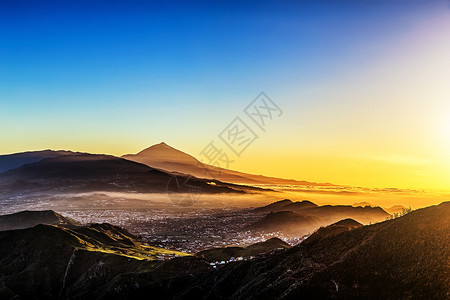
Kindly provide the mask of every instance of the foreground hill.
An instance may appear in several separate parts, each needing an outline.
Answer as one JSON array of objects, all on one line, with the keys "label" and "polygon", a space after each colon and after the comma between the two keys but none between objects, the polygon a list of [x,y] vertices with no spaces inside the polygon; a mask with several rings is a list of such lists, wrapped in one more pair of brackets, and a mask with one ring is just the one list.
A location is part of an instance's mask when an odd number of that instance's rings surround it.
[{"label": "foreground hill", "polygon": [[261,242],[253,244],[247,247],[232,247],[218,248],[210,249],[198,252],[196,256],[204,259],[210,262],[223,261],[227,261],[232,258],[241,257],[246,258],[263,254],[279,249],[285,249],[290,248],[290,245],[278,238],[271,238],[271,239]]},{"label": "foreground hill", "polygon": [[364,226],[360,223],[352,219],[345,219],[340,221],[339,221],[328,226],[320,228],[309,237],[308,240],[310,242],[313,240],[323,239],[323,238],[338,234],[344,232],[357,228]]},{"label": "foreground hill", "polygon": [[[209,181],[192,177],[178,176],[132,161],[108,155],[98,155],[82,153],[75,153],[71,155],[63,155],[44,159],[34,163],[26,164],[20,167],[0,174],[0,193],[7,194],[21,194],[29,192],[80,192],[103,191],[142,192],[165,192],[169,191],[178,192],[189,192],[190,187],[206,193],[216,193],[239,192],[247,188],[215,181],[213,185]],[[188,184],[184,184],[188,179]]]},{"label": "foreground hill", "polygon": [[333,184],[325,183],[319,183],[270,177],[245,173],[231,170],[225,168],[202,163],[192,156],[174,148],[163,142],[145,149],[136,154],[128,154],[121,157],[144,164],[152,167],[173,172],[178,172],[195,176],[201,178],[216,179],[222,181],[240,184],[280,184],[329,186]]},{"label": "foreground hill", "polygon": [[[336,234],[314,235],[295,247],[283,253],[261,259],[226,265],[215,279],[214,283],[210,281],[208,295],[217,294],[235,299],[299,299],[303,298],[340,299],[356,298],[363,299],[446,299],[450,294],[450,218],[450,201],[440,205],[418,210],[396,219],[368,226],[350,228]],[[358,225],[352,221],[346,221],[342,226]]]},{"label": "foreground hill", "polygon": [[252,210],[257,213],[270,212],[257,222],[244,229],[247,230],[270,232],[280,232],[286,235],[295,236],[303,236],[311,233],[321,226],[327,226],[340,220],[349,218],[363,224],[376,223],[384,220],[390,215],[379,207],[358,207],[342,205],[333,206],[329,205],[319,206],[309,201],[293,202],[288,199],[286,199]]},{"label": "foreground hill", "polygon": [[93,295],[97,293],[101,294],[109,289],[108,283],[115,277],[125,273],[146,271],[150,272],[161,267],[164,263],[155,259],[162,257],[187,256],[184,253],[148,246],[140,242],[132,235],[120,228],[109,224],[95,224],[88,227],[81,227],[70,229],[64,227],[48,225],[38,225],[32,228],[0,232],[0,295],[0,299],[14,299],[19,297],[26,299],[53,299],[81,297],[85,294]]},{"label": "foreground hill", "polygon": [[100,225],[79,231],[54,226],[40,225],[29,229],[0,232],[0,299],[30,298],[37,299],[142,299],[150,297],[161,299],[447,299],[450,294],[450,218],[450,201],[439,205],[414,211],[402,217],[368,226],[362,226],[353,220],[344,220],[318,231],[297,246],[250,260],[228,263],[213,270],[205,260],[194,257],[185,257],[164,261],[144,260],[148,250],[139,241],[110,225]]},{"label": "foreground hill", "polygon": [[20,229],[28,228],[33,227],[39,224],[58,225],[69,227],[74,227],[80,225],[80,223],[70,218],[65,217],[51,210],[47,210],[45,211],[24,211],[7,215],[0,216],[0,231]]}]

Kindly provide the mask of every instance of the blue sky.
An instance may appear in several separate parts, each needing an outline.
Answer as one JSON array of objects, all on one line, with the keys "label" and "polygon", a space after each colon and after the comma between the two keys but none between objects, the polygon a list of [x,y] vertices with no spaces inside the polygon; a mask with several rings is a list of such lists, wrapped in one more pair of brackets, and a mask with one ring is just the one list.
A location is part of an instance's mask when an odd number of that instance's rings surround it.
[{"label": "blue sky", "polygon": [[[163,140],[192,153],[198,152],[260,92],[264,91],[277,101],[286,113],[283,119],[253,151],[268,151],[276,145],[292,146],[290,132],[296,132],[296,138],[323,147],[337,135],[343,140],[357,137],[343,137],[341,133],[348,129],[339,127],[346,112],[353,110],[360,116],[373,102],[360,96],[371,94],[371,90],[353,91],[374,82],[385,88],[389,83],[381,82],[397,63],[410,56],[409,66],[417,59],[409,52],[429,57],[430,50],[419,48],[430,43],[428,37],[434,37],[433,49],[445,49],[440,43],[444,36],[438,36],[440,23],[428,25],[436,20],[448,20],[449,3],[443,0],[429,1],[251,1],[243,3],[236,1],[153,2],[141,1],[0,1],[0,153],[6,153],[47,148],[68,149],[101,153],[122,154],[136,151]],[[309,137],[307,131],[319,136],[323,130],[329,130],[321,143]],[[342,100],[348,96],[360,99],[360,107]],[[241,167],[248,170],[255,168],[255,162],[248,160]],[[304,145],[294,147],[294,151],[304,151]],[[318,127],[329,122],[329,128]]]},{"label": "blue sky", "polygon": [[[217,1],[215,5],[198,2],[194,5],[159,5],[113,1],[90,3],[81,1],[46,4],[40,2],[2,1],[0,5],[1,34],[0,55],[2,98],[8,100],[7,106],[19,105],[19,110],[25,103],[33,108],[71,114],[83,109],[80,105],[107,109],[105,105],[129,103],[159,107],[165,99],[177,103],[192,98],[199,102],[221,102],[223,94],[233,95],[228,101],[241,101],[260,90],[289,90],[295,81],[324,80],[347,71],[383,49],[379,41],[392,39],[415,23],[414,13],[425,15],[423,3],[412,6],[407,1],[391,5],[385,3],[380,6],[357,4],[356,0],[340,6],[331,1],[320,4],[298,3],[254,2],[239,6]],[[68,105],[69,100],[77,102]]]}]

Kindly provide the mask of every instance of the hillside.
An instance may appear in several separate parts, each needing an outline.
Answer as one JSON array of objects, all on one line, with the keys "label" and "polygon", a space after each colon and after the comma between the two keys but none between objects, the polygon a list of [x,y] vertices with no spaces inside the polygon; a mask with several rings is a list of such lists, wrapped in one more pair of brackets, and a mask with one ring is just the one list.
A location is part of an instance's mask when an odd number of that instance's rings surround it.
[{"label": "hillside", "polygon": [[286,252],[263,259],[225,266],[215,280],[214,285],[210,281],[208,295],[218,294],[235,299],[267,299],[271,298],[296,299],[302,298],[341,299],[355,298],[398,299],[410,298],[421,299],[446,299],[450,293],[450,231],[450,201],[440,205],[422,209],[412,212],[403,217],[369,226],[358,227],[335,234],[317,238],[312,237]]},{"label": "hillside", "polygon": [[246,230],[254,230],[268,232],[280,232],[286,235],[293,236],[302,236],[310,234],[320,227],[329,225],[344,219],[352,219],[363,224],[368,224],[383,221],[390,215],[379,207],[358,207],[342,205],[328,205],[320,206],[306,200],[302,201],[294,202],[288,199],[278,201],[265,206],[254,209],[253,212],[260,213],[270,212],[257,222],[243,229]]},{"label": "hillside", "polygon": [[212,185],[209,181],[192,177],[178,176],[131,161],[125,159],[107,155],[98,155],[81,153],[47,158],[34,163],[26,164],[20,167],[0,174],[0,194],[9,195],[37,192],[81,192],[104,191],[139,192],[189,192],[187,187],[194,187],[200,191],[208,193],[242,192],[243,189],[251,189],[246,187],[231,185],[217,181]]},{"label": "hillside", "polygon": [[362,224],[352,219],[345,219],[332,224],[325,227],[321,227],[316,231],[308,238],[309,242],[311,242],[311,240],[323,239],[323,238],[342,233],[343,232],[364,226]]},{"label": "hillside", "polygon": [[297,246],[250,260],[228,263],[213,270],[204,259],[188,256],[165,261],[152,261],[152,255],[164,250],[156,248],[152,250],[121,230],[111,225],[96,225],[82,231],[41,224],[29,229],[0,232],[0,299],[25,298],[52,299],[138,299],[151,296],[160,299],[399,299],[446,299],[450,293],[450,218],[450,201],[438,205],[414,211],[402,217],[368,226],[362,226],[353,220],[344,220],[318,231]]},{"label": "hillside", "polygon": [[280,249],[286,249],[291,247],[279,238],[272,238],[266,241],[253,244],[247,247],[232,247],[218,248],[210,249],[198,252],[196,256],[206,260],[209,262],[223,261],[227,261],[234,256],[234,258],[241,257],[246,258],[263,254],[275,250]]},{"label": "hillside", "polygon": [[317,207],[318,205],[310,201],[306,200],[293,202],[293,201],[289,199],[285,199],[283,200],[277,201],[268,205],[254,209],[254,212],[267,212],[289,211],[293,211],[305,208]]},{"label": "hillside", "polygon": [[18,153],[11,154],[5,155],[0,155],[0,173],[17,168],[23,165],[37,162],[43,159],[55,157],[65,155],[72,155],[77,153],[69,151],[62,151],[46,150],[41,151],[34,151]]},{"label": "hillside", "polygon": [[97,289],[106,289],[110,281],[115,277],[125,273],[148,271],[161,267],[164,262],[154,260],[161,257],[185,256],[187,254],[155,247],[147,246],[122,229],[108,224],[95,224],[88,227],[81,227],[73,229],[49,225],[38,225],[32,228],[0,232],[0,289],[0,299],[10,299],[20,296],[21,298],[54,299],[66,298],[70,295],[95,294]]},{"label": "hillside", "polygon": [[39,224],[58,225],[68,227],[72,227],[79,226],[80,223],[70,218],[65,217],[55,212],[50,210],[44,211],[23,211],[7,215],[0,215],[0,231],[20,229],[28,228],[33,227]]}]

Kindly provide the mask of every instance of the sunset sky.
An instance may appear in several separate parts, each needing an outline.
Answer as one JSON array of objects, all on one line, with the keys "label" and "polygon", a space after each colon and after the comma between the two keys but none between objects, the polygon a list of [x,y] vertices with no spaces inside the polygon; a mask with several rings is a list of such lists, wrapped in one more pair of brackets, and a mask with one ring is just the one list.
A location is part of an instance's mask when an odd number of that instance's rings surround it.
[{"label": "sunset sky", "polygon": [[[211,141],[226,150],[217,135],[238,115],[260,136],[238,157],[229,152],[232,160],[231,169],[264,175],[358,186],[450,190],[450,1],[254,1],[237,7],[233,1],[194,2],[190,6],[172,2],[165,6],[139,1],[124,2],[103,1],[20,1],[0,0],[0,154],[47,149],[61,149],[118,155],[137,152],[161,141],[195,156]],[[284,111],[282,115],[269,122],[264,133],[242,111],[262,90]]]}]

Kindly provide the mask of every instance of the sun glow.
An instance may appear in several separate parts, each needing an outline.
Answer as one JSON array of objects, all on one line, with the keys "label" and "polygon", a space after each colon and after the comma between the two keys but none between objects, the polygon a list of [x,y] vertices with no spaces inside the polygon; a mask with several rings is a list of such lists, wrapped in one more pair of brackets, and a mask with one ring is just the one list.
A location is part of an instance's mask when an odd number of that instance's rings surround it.
[{"label": "sun glow", "polygon": [[450,115],[443,123],[443,136],[448,145],[450,146]]},{"label": "sun glow", "polygon": [[438,144],[440,149],[439,152],[444,155],[444,159],[448,159],[448,154],[450,154],[450,109],[446,109],[446,107],[443,107],[442,111],[437,117],[436,115],[436,120],[434,128],[435,132],[434,134],[436,139],[436,147]]}]

